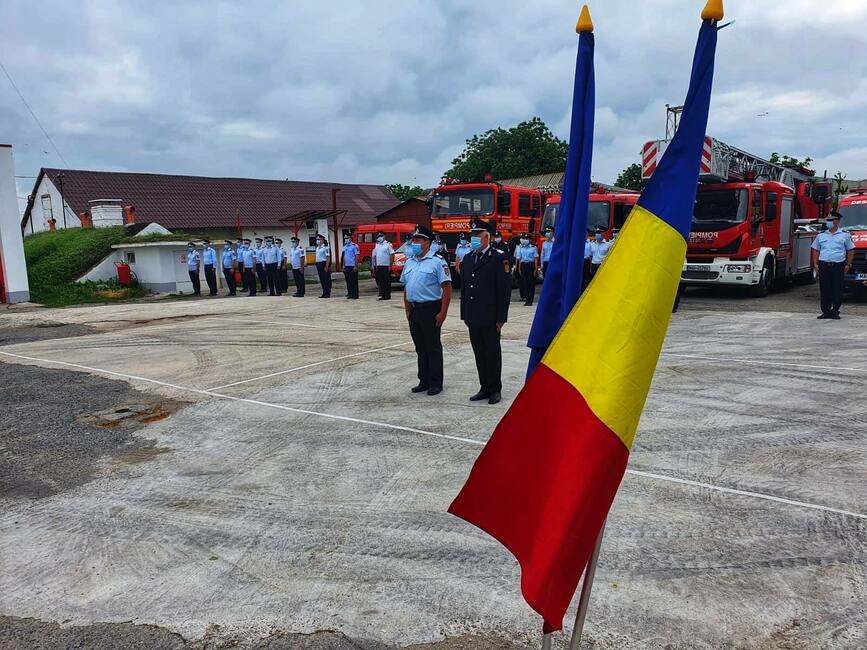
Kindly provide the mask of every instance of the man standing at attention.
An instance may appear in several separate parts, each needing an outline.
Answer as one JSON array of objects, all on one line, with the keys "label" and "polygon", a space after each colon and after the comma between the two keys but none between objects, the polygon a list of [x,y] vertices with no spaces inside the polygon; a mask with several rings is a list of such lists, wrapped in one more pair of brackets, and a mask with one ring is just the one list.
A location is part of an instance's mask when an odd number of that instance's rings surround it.
[{"label": "man standing at attention", "polygon": [[295,236],[291,238],[291,243],[289,255],[296,290],[292,297],[305,297],[306,285],[304,271],[306,262],[304,249],[300,244],[299,237]]},{"label": "man standing at attention", "polygon": [[188,245],[186,260],[188,268],[188,272],[193,288],[193,295],[200,296],[200,274],[199,270],[200,254],[196,251],[194,242],[189,242]]},{"label": "man standing at attention", "polygon": [[269,296],[281,296],[281,291],[278,278],[277,270],[279,262],[279,255],[278,250],[274,245],[272,238],[268,236],[263,253],[263,259],[265,264],[267,281]]},{"label": "man standing at attention", "polygon": [[547,276],[547,272],[550,260],[554,242],[554,229],[550,226],[545,229],[545,239],[542,244],[541,255],[542,274],[543,279]]},{"label": "man standing at attention", "polygon": [[523,288],[523,294],[525,301],[525,306],[532,306],[535,298],[535,286],[536,276],[538,269],[538,250],[531,244],[528,233],[521,233],[520,244],[516,249],[515,253],[517,261],[519,278]]},{"label": "man standing at attention", "polygon": [[202,257],[206,281],[209,288],[209,296],[217,296],[217,291],[216,270],[217,258],[216,250],[212,248],[210,239],[205,239]]},{"label": "man standing at attention", "polygon": [[238,257],[232,247],[232,241],[225,240],[221,257],[221,262],[225,281],[229,292],[229,296],[236,296],[235,266]]},{"label": "man standing at attention", "polygon": [[446,319],[451,298],[451,279],[448,263],[431,250],[433,232],[418,224],[407,245],[407,259],[400,280],[405,286],[404,307],[417,357],[419,385],[411,389],[412,393],[426,392],[430,395],[437,395],[443,391],[443,351],[441,341],[441,328]]},{"label": "man standing at attention", "polygon": [[241,288],[242,292],[248,290],[246,284],[246,276],[244,272],[244,257],[243,253],[245,247],[243,239],[237,239],[236,252],[237,268],[241,276]]},{"label": "man standing at attention", "polygon": [[819,234],[812,245],[812,267],[818,274],[820,285],[821,314],[818,319],[840,320],[839,313],[843,298],[843,287],[844,275],[851,270],[854,257],[854,244],[849,233],[840,230],[839,226],[842,215],[836,211],[831,213],[826,222],[827,230]]},{"label": "man standing at attention", "polygon": [[255,256],[250,244],[252,243],[247,238],[244,242],[243,254],[244,272],[244,277],[246,281],[246,285],[249,292],[247,297],[254,297],[257,295],[256,284],[256,278],[254,274],[255,262]]},{"label": "man standing at attention", "polygon": [[605,230],[598,226],[595,235],[595,240],[590,243],[591,266],[590,271],[590,281],[594,277],[600,267],[605,260],[611,248],[612,244],[610,240],[605,239]]},{"label": "man standing at attention", "polygon": [[358,299],[358,275],[357,262],[360,249],[349,236],[344,238],[344,246],[341,255],[347,289],[347,299]]},{"label": "man standing at attention", "polygon": [[275,241],[278,254],[278,279],[279,287],[278,292],[281,294],[288,292],[288,254],[283,245],[283,240],[278,237]]},{"label": "man standing at attention", "polygon": [[331,253],[325,236],[320,233],[317,237],[317,245],[315,255],[317,270],[322,290],[322,294],[318,298],[330,298],[332,285],[331,272]]},{"label": "man standing at attention", "polygon": [[501,401],[502,379],[502,354],[500,341],[501,329],[507,320],[511,293],[511,279],[508,256],[491,245],[491,225],[481,220],[472,222],[471,241],[472,252],[466,255],[462,264],[463,272],[463,283],[460,301],[461,318],[467,326],[479,377],[480,390],[469,399],[474,402],[487,399],[489,404],[496,404]]},{"label": "man standing at attention", "polygon": [[394,261],[395,252],[390,242],[387,241],[383,232],[377,234],[377,242],[372,253],[374,268],[374,273],[379,292],[379,296],[378,300],[390,300],[391,296],[391,286],[390,269]]}]

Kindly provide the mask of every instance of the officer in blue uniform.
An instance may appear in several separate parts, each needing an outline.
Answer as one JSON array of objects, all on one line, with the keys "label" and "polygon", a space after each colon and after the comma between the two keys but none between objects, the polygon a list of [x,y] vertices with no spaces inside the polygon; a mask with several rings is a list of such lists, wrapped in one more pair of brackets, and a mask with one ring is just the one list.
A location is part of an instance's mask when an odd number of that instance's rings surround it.
[{"label": "officer in blue uniform", "polygon": [[259,291],[264,292],[267,288],[267,276],[264,259],[264,253],[263,238],[255,238],[256,245],[254,252],[254,258],[256,273],[259,283]]},{"label": "officer in blue uniform", "polygon": [[827,230],[819,234],[812,244],[812,267],[818,274],[820,286],[820,297],[822,313],[817,319],[840,319],[839,313],[843,298],[844,275],[851,271],[854,259],[854,244],[850,234],[839,229],[841,214],[833,211],[826,221]]},{"label": "officer in blue uniform", "polygon": [[292,270],[296,290],[292,297],[304,297],[306,292],[306,285],[304,273],[304,269],[306,264],[306,257],[304,247],[300,245],[300,239],[296,236],[291,238],[291,242],[289,254],[289,259]]},{"label": "officer in blue uniform", "polygon": [[502,356],[500,340],[500,332],[508,317],[509,304],[511,300],[511,277],[507,255],[492,246],[491,235],[494,228],[492,224],[479,219],[471,223],[471,242],[472,252],[465,256],[462,264],[463,280],[460,303],[461,318],[467,326],[478,372],[480,390],[469,399],[474,402],[487,399],[489,404],[495,404],[501,401],[502,380]]},{"label": "officer in blue uniform", "polygon": [[404,300],[405,311],[417,355],[419,384],[410,391],[414,393],[426,392],[430,395],[437,395],[443,391],[443,351],[441,341],[441,328],[447,316],[451,297],[451,279],[448,263],[430,249],[434,236],[431,230],[421,225],[417,225],[406,248],[407,258],[400,280],[405,285]]},{"label": "officer in blue uniform", "polygon": [[554,229],[550,226],[545,229],[545,239],[542,244],[541,255],[542,274],[543,279],[547,276],[547,272],[550,261],[554,243]]},{"label": "officer in blue uniform", "polygon": [[225,240],[221,256],[221,264],[225,281],[229,292],[228,296],[236,296],[235,266],[237,261],[236,253],[232,248],[232,241]]},{"label": "officer in blue uniform", "polygon": [[288,293],[288,254],[283,245],[283,240],[279,238],[275,238],[275,244],[278,255],[278,268],[277,273],[280,293],[283,294]]},{"label": "officer in blue uniform", "polygon": [[592,270],[591,262],[592,260],[592,255],[591,244],[594,239],[594,234],[592,229],[588,228],[585,242],[584,253],[584,265],[582,279],[582,291],[587,288],[591,278]]},{"label": "officer in blue uniform", "polygon": [[605,230],[601,227],[597,227],[595,234],[594,239],[590,244],[589,250],[591,258],[590,280],[594,277],[605,260],[613,244],[610,240],[605,239]]},{"label": "officer in blue uniform", "polygon": [[530,242],[529,234],[525,232],[520,235],[520,243],[515,250],[515,255],[517,262],[519,277],[523,290],[523,296],[525,300],[525,306],[532,306],[535,298],[535,281],[538,268],[538,251],[534,245]]},{"label": "officer in blue uniform", "polygon": [[318,234],[317,239],[317,244],[315,254],[316,265],[322,293],[318,298],[330,298],[332,286],[331,269],[331,253],[325,235]]},{"label": "officer in blue uniform", "polygon": [[193,295],[200,296],[200,274],[199,270],[200,256],[196,250],[194,242],[189,242],[186,257],[188,268],[188,272],[193,288]]},{"label": "officer in blue uniform", "polygon": [[244,256],[243,254],[245,245],[243,239],[238,239],[236,243],[236,249],[235,249],[237,268],[241,277],[241,291],[247,291],[246,280],[246,276],[244,272]]},{"label": "officer in blue uniform", "polygon": [[244,275],[249,297],[254,297],[257,295],[256,284],[256,279],[254,274],[255,262],[255,255],[249,239],[245,239],[243,251]]},{"label": "officer in blue uniform", "polygon": [[269,296],[280,296],[281,292],[279,287],[277,271],[279,254],[272,238],[268,237],[265,241],[265,246],[262,252],[262,258],[264,262]]},{"label": "officer in blue uniform", "polygon": [[216,266],[217,264],[217,255],[215,249],[212,247],[209,239],[203,239],[204,244],[202,256],[202,260],[204,268],[206,282],[209,288],[209,296],[217,296]]},{"label": "officer in blue uniform", "polygon": [[344,273],[347,289],[346,299],[359,299],[359,292],[357,262],[360,249],[353,241],[350,237],[345,237],[343,250],[341,254]]}]

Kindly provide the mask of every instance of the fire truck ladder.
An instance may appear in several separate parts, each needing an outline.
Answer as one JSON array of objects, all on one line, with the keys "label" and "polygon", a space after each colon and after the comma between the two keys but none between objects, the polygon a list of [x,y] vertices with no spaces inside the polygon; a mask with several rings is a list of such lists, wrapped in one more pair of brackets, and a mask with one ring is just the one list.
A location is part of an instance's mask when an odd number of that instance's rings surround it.
[{"label": "fire truck ladder", "polygon": [[729,178],[743,180],[749,175],[760,181],[775,181],[782,182],[786,168],[774,164],[768,161],[714,139],[713,144],[713,155],[727,161],[728,172]]}]

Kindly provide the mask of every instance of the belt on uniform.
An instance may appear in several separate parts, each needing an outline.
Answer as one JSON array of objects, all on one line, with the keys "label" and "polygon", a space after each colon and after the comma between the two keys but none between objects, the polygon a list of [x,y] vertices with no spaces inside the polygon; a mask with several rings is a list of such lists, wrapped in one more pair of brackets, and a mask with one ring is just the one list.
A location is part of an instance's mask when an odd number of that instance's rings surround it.
[{"label": "belt on uniform", "polygon": [[830,266],[843,265],[847,263],[845,261],[837,262],[823,261],[819,261],[820,266],[823,265],[828,265]]},{"label": "belt on uniform", "polygon": [[442,300],[437,300],[433,301],[417,302],[410,301],[410,306],[418,308],[431,305],[436,305],[441,304]]}]

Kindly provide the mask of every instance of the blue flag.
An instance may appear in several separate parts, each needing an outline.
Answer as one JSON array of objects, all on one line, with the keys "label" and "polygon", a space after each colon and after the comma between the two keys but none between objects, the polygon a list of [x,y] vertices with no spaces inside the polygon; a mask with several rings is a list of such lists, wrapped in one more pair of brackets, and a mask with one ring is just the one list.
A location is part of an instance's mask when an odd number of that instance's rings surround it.
[{"label": "blue flag", "polygon": [[560,209],[555,226],[556,234],[546,275],[528,341],[531,352],[527,376],[530,376],[576,303],[582,292],[584,252],[587,225],[594,127],[595,97],[594,57],[595,42],[592,31],[581,31],[579,41],[576,65],[568,158]]}]

